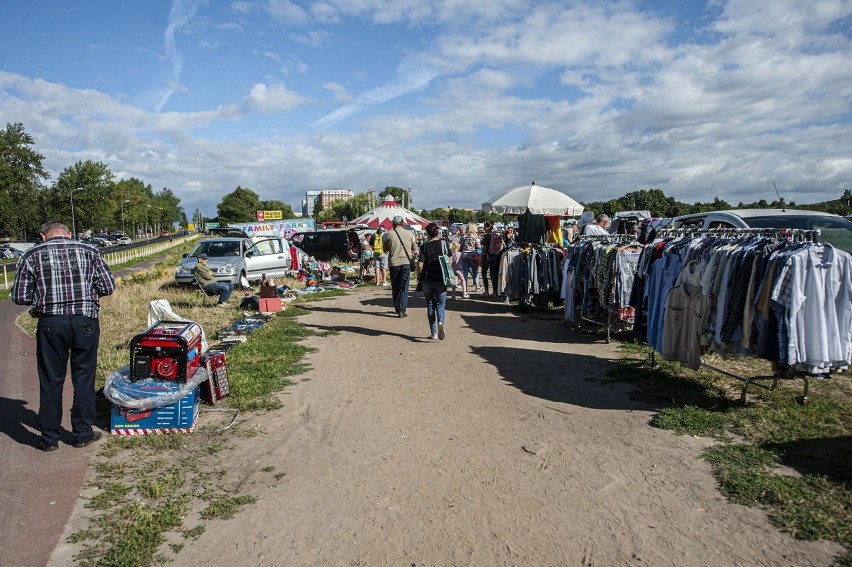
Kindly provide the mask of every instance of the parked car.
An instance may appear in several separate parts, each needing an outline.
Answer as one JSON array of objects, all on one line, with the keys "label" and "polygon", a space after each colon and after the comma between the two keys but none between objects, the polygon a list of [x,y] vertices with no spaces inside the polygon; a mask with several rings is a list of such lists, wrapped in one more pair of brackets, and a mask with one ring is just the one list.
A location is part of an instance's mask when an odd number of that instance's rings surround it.
[{"label": "parked car", "polygon": [[263,273],[271,277],[283,277],[291,267],[290,247],[287,240],[279,237],[261,237],[253,241],[246,233],[242,232],[243,237],[222,237],[210,238],[200,241],[190,253],[185,255],[175,271],[175,281],[180,284],[190,284],[193,280],[192,270],[197,263],[198,256],[202,253],[206,253],[209,259],[208,266],[215,273],[217,281],[228,282],[236,286],[240,285],[242,277],[251,282],[260,280]]},{"label": "parked car", "polygon": [[317,260],[334,262],[349,261],[357,261],[360,255],[360,240],[356,231],[351,229],[347,230],[341,229],[326,229],[318,231],[300,232],[293,235],[293,243],[304,252]]},{"label": "parked car", "polygon": [[119,245],[128,246],[132,244],[132,241],[130,237],[126,236],[119,236],[117,240],[117,244]]},{"label": "parked car", "polygon": [[167,231],[161,231],[159,236],[162,237],[167,237],[171,234]]},{"label": "parked car", "polygon": [[13,248],[9,246],[2,246],[0,249],[0,259],[9,259],[18,258],[23,255],[23,251]]},{"label": "parked car", "polygon": [[844,251],[852,253],[852,222],[838,215],[816,211],[793,209],[739,209],[698,213],[672,218],[671,226],[675,228],[690,227],[707,229],[718,228],[758,228],[787,229],[820,230],[819,240],[826,242]]}]

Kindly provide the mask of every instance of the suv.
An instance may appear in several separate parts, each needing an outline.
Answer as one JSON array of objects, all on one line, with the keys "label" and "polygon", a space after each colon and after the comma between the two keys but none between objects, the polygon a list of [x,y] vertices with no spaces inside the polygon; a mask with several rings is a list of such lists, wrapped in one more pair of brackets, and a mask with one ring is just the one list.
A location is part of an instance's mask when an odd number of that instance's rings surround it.
[{"label": "suv", "polygon": [[358,261],[360,254],[360,240],[356,231],[351,229],[347,230],[337,229],[328,229],[324,230],[296,233],[293,237],[293,243],[305,253],[320,261],[340,262],[344,260],[349,261]]},{"label": "suv", "polygon": [[697,213],[677,217],[672,220],[671,226],[675,228],[700,228],[704,229],[723,228],[757,228],[821,230],[819,241],[828,243],[842,250],[852,253],[852,222],[837,215],[816,211],[793,209],[742,209],[736,210],[716,211]]},{"label": "suv", "polygon": [[209,259],[209,267],[215,274],[217,281],[232,283],[235,287],[240,285],[242,277],[251,282],[260,280],[263,274],[273,277],[283,277],[291,267],[290,247],[286,239],[275,237],[266,237],[253,240],[243,233],[244,237],[231,237],[211,238],[200,241],[190,253],[185,255],[175,271],[175,281],[180,284],[190,284],[195,279],[191,272],[197,263],[197,257],[202,253],[206,253]]}]

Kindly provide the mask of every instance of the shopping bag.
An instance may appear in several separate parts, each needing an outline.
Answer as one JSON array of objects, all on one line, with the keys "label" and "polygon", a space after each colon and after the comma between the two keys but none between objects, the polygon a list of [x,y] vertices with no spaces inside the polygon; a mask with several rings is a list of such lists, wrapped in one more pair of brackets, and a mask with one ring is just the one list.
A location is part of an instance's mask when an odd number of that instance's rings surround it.
[{"label": "shopping bag", "polygon": [[442,255],[438,257],[438,259],[441,269],[443,281],[446,286],[451,287],[455,284],[456,277],[452,270],[450,257]]}]

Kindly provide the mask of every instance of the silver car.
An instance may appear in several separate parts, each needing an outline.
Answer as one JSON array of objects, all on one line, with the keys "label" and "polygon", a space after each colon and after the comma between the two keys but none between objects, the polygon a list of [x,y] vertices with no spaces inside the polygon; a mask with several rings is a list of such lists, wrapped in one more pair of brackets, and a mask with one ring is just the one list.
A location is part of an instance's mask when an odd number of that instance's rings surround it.
[{"label": "silver car", "polygon": [[285,276],[292,264],[289,244],[286,239],[275,237],[258,238],[254,241],[247,237],[226,237],[201,240],[192,251],[186,255],[177,267],[175,273],[175,281],[180,284],[190,284],[194,278],[192,271],[196,264],[198,256],[202,253],[208,254],[208,267],[214,272],[217,281],[227,282],[239,287],[243,278],[250,282],[260,280],[263,274],[273,277]]}]

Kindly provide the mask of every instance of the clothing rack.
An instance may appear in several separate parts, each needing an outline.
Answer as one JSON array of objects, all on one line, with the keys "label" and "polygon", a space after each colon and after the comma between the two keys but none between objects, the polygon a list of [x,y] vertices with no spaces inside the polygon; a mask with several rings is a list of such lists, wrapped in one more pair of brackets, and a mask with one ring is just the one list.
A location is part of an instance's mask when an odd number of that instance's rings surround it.
[{"label": "clothing rack", "polygon": [[[641,246],[635,235],[627,234],[609,234],[607,235],[578,235],[572,243],[572,246],[585,242],[620,243],[628,245],[635,244]],[[576,329],[579,333],[583,331],[581,323],[585,323],[596,326],[606,328],[605,344],[610,344],[612,330],[618,326],[618,321],[613,318],[613,311],[607,307],[607,317],[605,322],[595,319],[591,319],[582,315],[582,309],[579,309],[579,313],[577,316]],[[562,325],[567,327],[567,320],[565,320]]]},{"label": "clothing rack", "polygon": [[[786,229],[764,228],[688,228],[683,227],[660,229],[657,234],[657,238],[669,236],[704,236],[726,238],[735,238],[745,236],[757,236],[762,235],[792,242],[805,242],[818,243],[822,233],[820,229]],[[780,379],[800,379],[804,382],[802,394],[796,399],[797,403],[804,405],[808,403],[809,388],[811,376],[805,373],[792,371],[790,375],[783,375],[780,370],[769,376],[758,376],[746,377],[709,364],[702,357],[700,362],[701,366],[724,375],[742,381],[742,386],[739,399],[744,406],[747,402],[747,396],[748,388],[752,385],[771,391],[776,389]],[[650,364],[652,372],[658,367],[655,360],[655,349],[651,348],[651,357]],[[765,384],[764,381],[771,381],[771,384]]]},{"label": "clothing rack", "polygon": [[762,235],[797,242],[811,242],[818,243],[823,231],[819,229],[809,229],[745,228],[701,228],[682,227],[678,228],[665,228],[657,230],[657,237],[672,235],[677,236],[697,236],[736,237],[752,235]]}]

